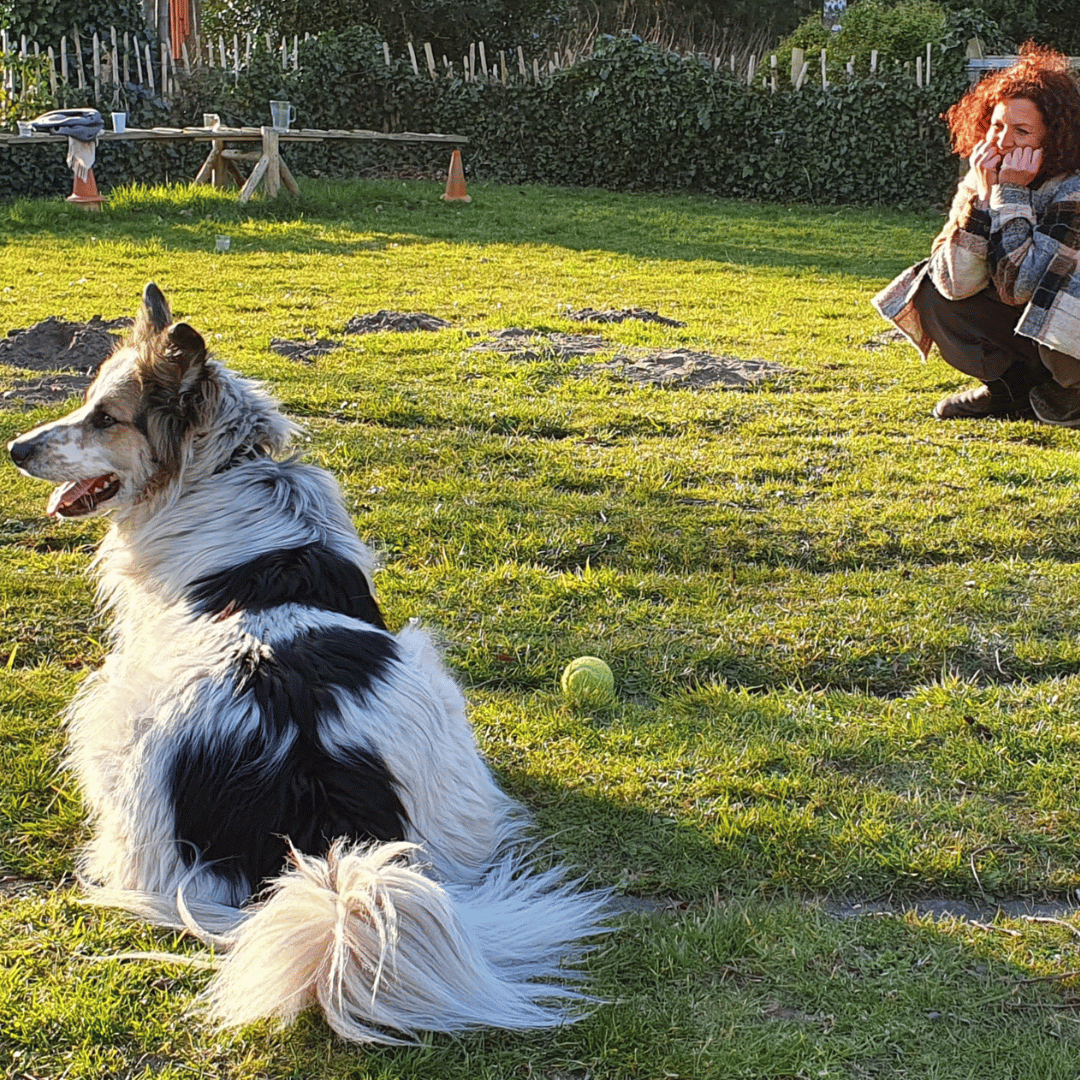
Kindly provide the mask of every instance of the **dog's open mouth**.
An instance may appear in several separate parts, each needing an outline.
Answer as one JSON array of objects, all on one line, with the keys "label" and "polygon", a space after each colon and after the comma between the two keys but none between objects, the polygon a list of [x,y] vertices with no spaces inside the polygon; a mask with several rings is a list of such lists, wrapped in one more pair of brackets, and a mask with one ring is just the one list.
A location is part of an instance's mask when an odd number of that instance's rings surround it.
[{"label": "dog's open mouth", "polygon": [[107,474],[99,477],[71,482],[56,489],[50,498],[47,511],[50,516],[77,517],[92,513],[101,505],[117,495],[121,487],[120,479],[114,474]]}]

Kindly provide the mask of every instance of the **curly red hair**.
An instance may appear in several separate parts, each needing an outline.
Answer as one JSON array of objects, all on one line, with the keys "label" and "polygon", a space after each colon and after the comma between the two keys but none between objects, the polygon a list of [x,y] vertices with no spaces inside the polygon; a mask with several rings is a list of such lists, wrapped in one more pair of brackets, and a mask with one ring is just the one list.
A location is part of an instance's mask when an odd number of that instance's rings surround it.
[{"label": "curly red hair", "polygon": [[1043,147],[1042,177],[1080,171],[1080,83],[1071,71],[1068,58],[1052,49],[1030,42],[1022,47],[1019,58],[1012,66],[987,76],[944,114],[950,131],[954,150],[966,159],[972,153],[976,144],[986,136],[994,107],[1003,100],[1025,97],[1037,106],[1047,127],[1047,135]]}]

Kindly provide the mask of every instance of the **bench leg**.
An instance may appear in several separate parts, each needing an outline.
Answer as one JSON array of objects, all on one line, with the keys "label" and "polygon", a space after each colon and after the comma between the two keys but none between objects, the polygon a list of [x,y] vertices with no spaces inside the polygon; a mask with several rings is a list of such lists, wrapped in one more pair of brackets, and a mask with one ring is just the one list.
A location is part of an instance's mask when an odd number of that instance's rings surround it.
[{"label": "bench leg", "polygon": [[279,163],[281,179],[285,187],[294,195],[299,195],[299,188],[288,167],[283,160],[279,159]]},{"label": "bench leg", "polygon": [[264,155],[260,159],[256,165],[242,188],[238,197],[238,201],[242,204],[250,200],[267,170],[269,165],[269,158]]}]

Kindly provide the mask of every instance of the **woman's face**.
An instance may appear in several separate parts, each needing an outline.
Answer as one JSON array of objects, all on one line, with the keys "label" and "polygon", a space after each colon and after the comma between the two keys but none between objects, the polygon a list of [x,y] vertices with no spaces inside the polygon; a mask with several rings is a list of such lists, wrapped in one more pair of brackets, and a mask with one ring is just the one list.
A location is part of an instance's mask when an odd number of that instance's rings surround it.
[{"label": "woman's face", "polygon": [[1021,97],[1003,99],[993,109],[987,138],[1003,155],[1017,148],[1037,149],[1042,147],[1047,134],[1046,124],[1037,105],[1029,99]]}]

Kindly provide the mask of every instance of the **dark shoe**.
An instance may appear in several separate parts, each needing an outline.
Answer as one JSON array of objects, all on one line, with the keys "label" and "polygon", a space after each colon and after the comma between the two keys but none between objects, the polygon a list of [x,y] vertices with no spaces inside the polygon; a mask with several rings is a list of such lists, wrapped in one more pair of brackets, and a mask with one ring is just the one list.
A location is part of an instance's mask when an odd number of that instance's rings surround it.
[{"label": "dark shoe", "polygon": [[1014,397],[1006,383],[1000,379],[984,384],[941,399],[933,409],[933,416],[938,419],[1002,417],[1018,417],[1031,414],[1031,407],[1026,399]]},{"label": "dark shoe", "polygon": [[1054,382],[1047,382],[1032,389],[1029,394],[1030,404],[1037,418],[1046,424],[1068,427],[1080,427],[1080,389],[1065,388]]}]

